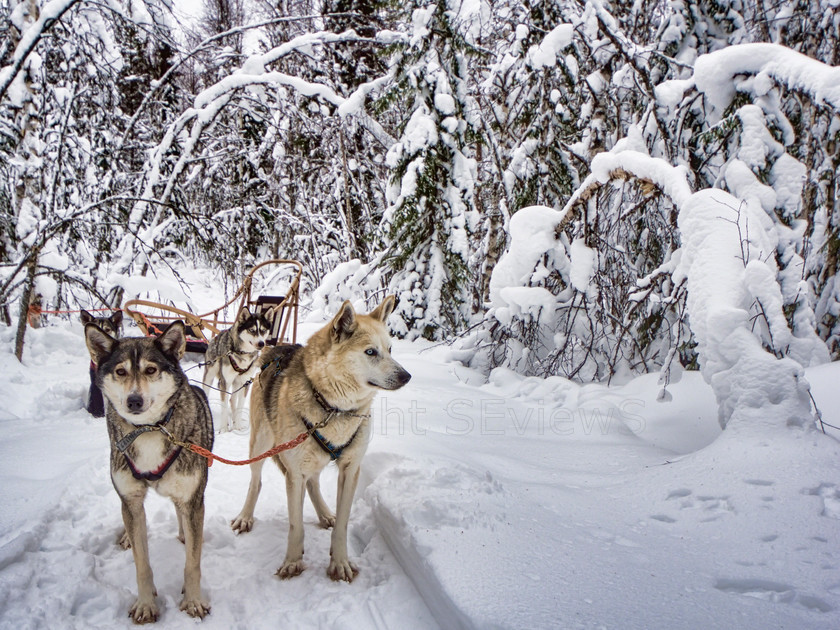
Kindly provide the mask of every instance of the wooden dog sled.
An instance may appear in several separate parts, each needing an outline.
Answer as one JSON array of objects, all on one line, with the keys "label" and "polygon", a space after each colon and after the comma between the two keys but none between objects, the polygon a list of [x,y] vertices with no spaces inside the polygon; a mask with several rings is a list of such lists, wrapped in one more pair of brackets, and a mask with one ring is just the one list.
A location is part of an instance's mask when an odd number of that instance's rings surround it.
[{"label": "wooden dog sled", "polygon": [[[295,343],[297,334],[300,283],[303,270],[301,262],[284,259],[272,259],[258,264],[250,269],[243,282],[231,299],[217,308],[202,314],[196,314],[170,305],[139,299],[127,300],[123,306],[123,311],[132,318],[145,335],[159,335],[172,321],[181,320],[186,324],[188,335],[187,351],[204,353],[211,338],[234,323],[222,318],[226,315],[235,318],[240,309],[246,306],[253,312],[262,312],[279,305],[267,344]],[[284,295],[266,295],[252,296],[255,273],[271,265],[286,266],[291,277],[289,288]],[[238,301],[235,310],[230,308]]]}]

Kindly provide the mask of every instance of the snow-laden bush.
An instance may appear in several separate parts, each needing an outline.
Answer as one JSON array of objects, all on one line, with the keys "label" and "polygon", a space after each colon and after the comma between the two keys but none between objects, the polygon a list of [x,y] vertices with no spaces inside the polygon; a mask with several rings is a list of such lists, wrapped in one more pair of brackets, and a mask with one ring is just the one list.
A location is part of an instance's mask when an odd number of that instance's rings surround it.
[{"label": "snow-laden bush", "polygon": [[[625,138],[592,159],[590,175],[583,180],[562,211],[528,207],[511,216],[508,227],[510,242],[491,279],[490,309],[483,326],[464,341],[455,356],[484,371],[502,365],[526,374],[560,374],[583,380],[609,378],[628,369],[641,372],[661,368],[666,383],[677,364],[695,367],[698,353],[701,367],[721,350],[715,336],[700,340],[697,303],[690,295],[689,273],[677,272],[694,224],[676,220],[695,189],[716,188],[730,201],[717,207],[716,229],[733,231],[740,247],[727,255],[736,256],[740,266],[735,282],[742,293],[730,306],[748,313],[743,328],[771,358],[787,357],[803,366],[827,360],[837,337],[837,296],[832,288],[837,264],[836,212],[829,201],[837,195],[836,159],[822,140],[840,131],[838,70],[777,45],[745,45],[726,48],[698,59],[690,78],[661,82],[649,110],[657,112],[657,123],[629,127]],[[817,127],[803,131],[801,114],[808,111]],[[722,401],[722,420],[733,413]],[[804,146],[803,135],[813,141],[812,153]],[[713,291],[706,299],[718,300]]]},{"label": "snow-laden bush", "polygon": [[311,294],[311,320],[316,321],[323,321],[329,319],[335,315],[345,300],[350,300],[355,308],[361,312],[366,312],[372,309],[377,303],[374,298],[381,300],[383,289],[381,272],[376,265],[363,264],[358,258],[338,265],[335,269],[324,276],[319,285]]},{"label": "snow-laden bush", "polygon": [[525,208],[514,214],[509,223],[510,243],[490,279],[490,308],[483,328],[463,341],[457,357],[484,371],[502,365],[527,375],[560,375],[581,380],[599,380],[633,372],[655,371],[673,359],[675,349],[684,363],[690,364],[694,358],[683,316],[685,286],[671,280],[676,245],[676,213],[671,194],[688,195],[684,172],[636,152],[628,151],[638,165],[675,170],[680,190],[660,190],[648,177],[640,187],[610,154],[599,154],[593,163],[593,173],[561,212],[541,205]]}]

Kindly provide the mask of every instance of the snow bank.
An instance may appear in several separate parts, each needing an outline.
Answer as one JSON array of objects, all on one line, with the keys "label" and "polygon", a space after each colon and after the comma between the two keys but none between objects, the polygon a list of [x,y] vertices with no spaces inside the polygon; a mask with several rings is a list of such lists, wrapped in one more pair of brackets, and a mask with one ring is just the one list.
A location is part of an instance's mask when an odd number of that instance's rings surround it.
[{"label": "snow bank", "polygon": [[[696,374],[685,374],[669,403],[656,403],[656,375],[643,376],[624,387],[581,386],[560,378],[536,379],[497,369],[487,385],[469,385],[469,372],[444,362],[444,348],[397,341],[393,352],[414,376],[407,388],[379,395],[372,410],[374,431],[350,518],[349,545],[361,572],[351,585],[327,579],[330,533],[321,529],[309,501],[304,505],[307,568],[302,575],[284,582],[273,576],[283,557],[288,519],[282,475],[272,463],[265,467],[254,532],[236,537],[228,523],[241,506],[248,485],[248,467],[212,466],[207,493],[201,582],[213,612],[199,624],[203,630],[289,626],[300,630],[409,628],[413,630],[607,627],[631,630],[678,628],[732,629],[759,630],[774,627],[834,630],[840,618],[836,554],[840,494],[834,472],[840,453],[837,441],[812,433],[786,431],[750,440],[709,442],[719,435],[712,391]],[[115,544],[121,525],[119,502],[109,479],[106,427],[83,412],[88,360],[80,322],[30,330],[22,366],[10,353],[14,330],[0,325],[0,366],[6,378],[0,401],[0,628],[132,629],[126,613],[135,596],[133,557]],[[167,630],[194,624],[179,609],[184,557],[172,504],[151,492],[146,503],[151,557],[162,615],[155,627]],[[818,367],[815,392],[829,422],[840,425],[837,364]],[[220,435],[214,450],[235,460],[247,457],[248,435]],[[334,505],[337,469],[330,465],[321,477],[326,500]],[[210,395],[214,413],[221,407],[218,395]],[[303,337],[317,326],[303,325]]]},{"label": "snow bank", "polygon": [[[824,344],[804,325],[791,332],[784,311],[785,305],[775,255],[781,238],[771,217],[779,202],[774,190],[759,181],[749,166],[760,168],[775,145],[771,138],[760,138],[756,144],[743,146],[741,158],[730,161],[725,170],[726,184],[737,196],[718,190],[690,191],[686,170],[636,150],[638,139],[630,136],[612,152],[598,154],[593,160],[591,173],[560,212],[544,207],[525,208],[510,218],[510,246],[494,270],[490,282],[491,314],[504,326],[511,326],[515,317],[525,322],[538,317],[553,303],[538,283],[550,272],[542,266],[545,255],[565,250],[556,231],[567,216],[592,195],[593,188],[615,179],[633,178],[649,182],[665,193],[678,208],[681,248],[664,270],[670,272],[675,286],[686,280],[688,322],[697,344],[701,371],[716,393],[722,427],[735,422],[813,427],[807,386],[802,366],[821,362],[826,356]],[[575,289],[586,294],[595,270],[596,254],[577,238],[568,247],[563,277]],[[510,340],[506,365],[516,365],[542,344],[551,344],[551,331],[542,329],[529,347],[515,348]],[[740,111],[745,127],[763,126],[763,113],[749,105]],[[774,177],[794,188],[801,170],[792,166],[788,175],[781,166]],[[556,348],[566,342],[565,336],[555,333],[553,341]],[[493,343],[485,338],[471,343]],[[469,361],[467,344],[463,348]]]}]

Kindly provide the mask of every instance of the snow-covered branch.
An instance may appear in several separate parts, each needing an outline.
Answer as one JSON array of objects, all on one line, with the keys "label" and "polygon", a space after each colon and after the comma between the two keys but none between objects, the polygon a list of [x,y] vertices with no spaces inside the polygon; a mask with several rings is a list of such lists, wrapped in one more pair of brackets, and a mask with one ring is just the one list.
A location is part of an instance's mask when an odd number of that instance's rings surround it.
[{"label": "snow-covered branch", "polygon": [[[45,33],[71,8],[81,0],[52,0],[42,7],[38,17],[31,26],[25,28],[23,20],[19,20],[15,26],[20,32],[20,39],[12,56],[12,63],[0,70],[0,102],[2,100],[18,75],[27,59]],[[24,3],[20,3],[19,8],[24,10]],[[15,14],[11,20],[15,22]]]}]

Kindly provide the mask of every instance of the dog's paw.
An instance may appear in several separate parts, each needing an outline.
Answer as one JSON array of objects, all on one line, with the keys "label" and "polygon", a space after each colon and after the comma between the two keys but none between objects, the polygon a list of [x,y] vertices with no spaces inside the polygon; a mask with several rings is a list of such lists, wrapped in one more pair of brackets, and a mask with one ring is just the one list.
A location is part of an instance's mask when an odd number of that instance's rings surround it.
[{"label": "dog's paw", "polygon": [[288,579],[301,574],[305,568],[305,566],[302,560],[290,561],[284,563],[277,571],[275,575],[282,579]]},{"label": "dog's paw", "polygon": [[151,600],[144,600],[139,598],[130,609],[128,615],[135,624],[144,624],[156,622],[159,616],[159,610],[153,599]]},{"label": "dog's paw", "polygon": [[358,568],[352,563],[348,559],[340,560],[331,559],[327,572],[328,576],[335,581],[342,581],[351,582],[359,572]]},{"label": "dog's paw", "polygon": [[323,515],[319,515],[319,523],[322,528],[327,529],[334,528],[336,520],[336,516],[332,513],[328,513]]},{"label": "dog's paw", "polygon": [[254,519],[253,517],[247,517],[239,516],[231,521],[231,526],[232,530],[238,534],[249,532],[253,529]]},{"label": "dog's paw", "polygon": [[127,550],[131,548],[131,543],[130,539],[126,530],[122,530],[121,534],[118,536],[117,543],[123,550]]},{"label": "dog's paw", "polygon": [[208,602],[197,599],[189,599],[185,598],[180,605],[180,610],[185,612],[190,616],[196,618],[203,619],[206,615],[210,613],[211,608]]}]

